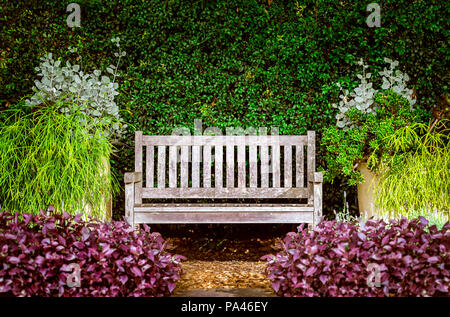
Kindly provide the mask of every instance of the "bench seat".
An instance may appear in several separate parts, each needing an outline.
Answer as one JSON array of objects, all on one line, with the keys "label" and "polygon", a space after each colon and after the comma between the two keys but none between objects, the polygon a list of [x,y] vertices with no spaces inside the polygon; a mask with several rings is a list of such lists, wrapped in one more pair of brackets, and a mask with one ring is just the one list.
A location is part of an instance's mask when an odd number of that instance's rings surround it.
[{"label": "bench seat", "polygon": [[134,207],[134,212],[135,222],[140,223],[176,223],[180,224],[189,223],[270,223],[313,223],[313,216],[314,206],[302,204],[237,204],[225,203],[203,204],[191,203],[187,204],[181,203],[174,204],[158,203],[142,204]]}]

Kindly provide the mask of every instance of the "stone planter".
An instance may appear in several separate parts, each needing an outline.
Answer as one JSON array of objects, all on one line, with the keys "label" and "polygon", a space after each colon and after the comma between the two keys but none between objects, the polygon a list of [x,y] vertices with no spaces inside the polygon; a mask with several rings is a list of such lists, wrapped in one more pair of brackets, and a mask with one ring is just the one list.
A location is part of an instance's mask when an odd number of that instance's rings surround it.
[{"label": "stone planter", "polygon": [[361,216],[367,219],[373,216],[377,216],[375,209],[374,203],[375,189],[379,180],[379,176],[367,168],[367,163],[358,163],[358,169],[364,177],[364,182],[357,185],[358,204],[360,213]]},{"label": "stone planter", "polygon": [[[99,217],[95,217],[102,221],[111,221],[112,219],[112,199],[111,195],[108,197],[104,197],[103,203],[100,206],[101,213]],[[103,157],[102,161],[104,168],[99,174],[98,177],[102,177],[106,174],[109,174],[110,172],[109,158]],[[84,216],[85,214],[85,219],[92,214],[92,206],[89,204],[85,204],[82,211],[79,212],[82,212]]]}]

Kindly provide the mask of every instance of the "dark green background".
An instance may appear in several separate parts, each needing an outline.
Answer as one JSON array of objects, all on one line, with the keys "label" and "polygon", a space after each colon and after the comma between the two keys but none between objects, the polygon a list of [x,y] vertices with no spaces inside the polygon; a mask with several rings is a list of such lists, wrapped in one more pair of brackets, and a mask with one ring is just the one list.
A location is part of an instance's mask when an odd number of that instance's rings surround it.
[{"label": "dark green background", "polygon": [[[296,1],[236,1],[151,1],[135,0],[113,1],[77,1],[81,7],[81,27],[71,30],[66,24],[68,1],[2,1],[0,5],[0,88],[0,107],[4,108],[30,93],[40,56],[48,51],[65,60],[70,56],[66,48],[76,46],[83,57],[83,68],[89,72],[96,68],[104,70],[114,59],[115,48],[109,39],[120,35],[122,47],[128,53],[121,64],[120,93],[118,101],[126,121],[147,134],[169,134],[174,126],[193,127],[194,119],[202,119],[205,126],[279,126],[281,134],[303,134],[309,129],[317,130],[319,139],[322,128],[335,123],[335,109],[330,105],[338,99],[337,81],[350,88],[357,84],[357,61],[362,57],[370,66],[374,76],[384,67],[383,57],[399,60],[401,70],[407,72],[411,79],[409,87],[414,88],[419,104],[430,110],[448,91],[448,26],[449,7],[445,1],[379,1],[381,8],[381,28],[369,28],[366,23],[368,1],[299,1],[298,5],[306,6],[300,15],[296,13]],[[112,162],[120,180],[124,171],[133,169],[133,129],[130,128]],[[343,184],[338,181],[325,185],[325,213],[341,208]],[[318,148],[318,164],[324,167],[322,150]],[[123,203],[120,196],[116,202],[119,217]]]}]

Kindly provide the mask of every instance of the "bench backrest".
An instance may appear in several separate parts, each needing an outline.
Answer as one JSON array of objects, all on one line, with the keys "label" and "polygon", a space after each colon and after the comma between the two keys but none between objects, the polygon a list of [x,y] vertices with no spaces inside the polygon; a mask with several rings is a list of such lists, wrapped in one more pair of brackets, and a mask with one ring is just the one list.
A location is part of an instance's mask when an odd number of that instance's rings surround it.
[{"label": "bench backrest", "polygon": [[258,136],[253,135],[239,136],[166,136],[144,135],[138,130],[135,135],[135,171],[143,174],[143,183],[136,184],[135,193],[135,203],[140,204],[143,198],[307,198],[311,199],[312,193],[312,185],[309,181],[313,176],[315,169],[315,131],[308,131],[307,135],[286,136],[280,135],[272,135]]}]

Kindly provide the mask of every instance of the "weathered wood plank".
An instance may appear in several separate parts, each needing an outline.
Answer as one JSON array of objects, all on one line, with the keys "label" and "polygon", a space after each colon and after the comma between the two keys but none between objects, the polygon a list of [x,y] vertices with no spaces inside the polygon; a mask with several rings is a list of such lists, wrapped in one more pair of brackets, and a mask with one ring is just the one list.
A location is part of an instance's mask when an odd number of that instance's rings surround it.
[{"label": "weathered wood plank", "polygon": [[260,146],[261,166],[261,187],[264,188],[268,188],[269,182],[269,149],[267,145],[262,145]]},{"label": "weathered wood plank", "polygon": [[313,182],[315,183],[319,183],[323,182],[323,173],[321,172],[314,172],[313,175]]},{"label": "weathered wood plank", "polygon": [[316,172],[313,174],[314,180],[314,205],[314,220],[313,224],[314,226],[318,224],[322,216],[322,188],[323,176],[321,172]]},{"label": "weathered wood plank", "polygon": [[284,146],[284,187],[287,188],[293,187],[292,186],[292,146]]},{"label": "weathered wood plank", "polygon": [[246,154],[246,149],[245,144],[241,144],[243,145],[238,145],[238,187],[241,188],[246,187],[246,172],[245,168]]},{"label": "weathered wood plank", "polygon": [[180,167],[181,171],[180,172],[180,184],[182,188],[187,188],[188,186],[188,179],[189,181],[188,173],[189,153],[189,147],[187,146],[181,146],[181,154],[180,161],[181,159]]},{"label": "weathered wood plank", "polygon": [[142,180],[142,173],[140,172],[128,172],[124,174],[124,182],[125,184],[141,182]]},{"label": "weathered wood plank", "polygon": [[300,211],[305,212],[309,211],[310,212],[314,211],[314,207],[301,205],[297,206],[281,206],[277,205],[271,206],[252,205],[248,206],[242,206],[230,204],[232,206],[221,206],[227,204],[197,204],[197,206],[191,206],[195,204],[192,204],[185,206],[182,204],[151,204],[151,206],[142,205],[134,208],[134,212],[204,212],[220,212],[224,213],[235,212],[247,212],[251,213],[256,212],[296,212]]},{"label": "weathered wood plank", "polygon": [[304,208],[302,207],[308,208],[309,211],[313,210],[313,205],[302,204],[298,203],[210,203],[212,202],[206,203],[187,203],[185,202],[181,203],[177,202],[173,203],[160,202],[158,203],[148,203],[140,204],[137,208],[141,208],[154,207],[158,208],[165,207],[203,207],[201,206],[210,207],[227,207],[231,208],[240,207],[247,207],[251,208],[260,207],[299,207]]},{"label": "weathered wood plank", "polygon": [[257,175],[258,177],[257,168],[257,146],[250,146],[249,149],[249,161],[250,181],[250,187],[252,188],[256,188],[257,186]]},{"label": "weathered wood plank", "polygon": [[313,174],[315,170],[315,131],[308,131],[307,134],[308,141],[307,152],[307,171],[308,187],[310,194],[309,203],[312,204],[313,202],[313,183],[312,185],[313,179]]},{"label": "weathered wood plank", "polygon": [[[143,136],[142,131],[136,131],[135,134],[135,172],[139,172],[142,173],[143,169],[142,163],[143,157]],[[141,192],[142,194],[142,182],[140,182],[135,184],[134,188],[135,196],[135,203],[139,204],[142,203]]]},{"label": "weathered wood plank", "polygon": [[279,212],[243,213],[239,212],[221,213],[140,213],[136,212],[134,218],[135,223],[153,223],[168,224],[207,223],[286,223],[313,223],[313,212]]},{"label": "weathered wood plank", "polygon": [[226,181],[226,186],[227,188],[231,188],[235,187],[234,184],[234,146],[232,145],[227,145],[226,148]]},{"label": "weathered wood plank", "polygon": [[217,145],[219,146],[215,146],[214,162],[215,168],[215,188],[222,188],[223,186],[223,146],[221,145]]},{"label": "weathered wood plank", "polygon": [[134,209],[135,205],[134,194],[135,182],[130,182],[132,183],[125,183],[125,219],[126,217],[128,223],[132,226],[134,225]]},{"label": "weathered wood plank", "polygon": [[234,145],[245,144],[246,146],[267,144],[294,145],[307,144],[307,136],[283,135],[262,135],[254,136],[256,135],[236,136],[211,136],[207,135],[185,136],[177,136],[147,135],[143,135],[143,145],[164,145],[168,146],[173,145],[199,145],[197,146],[210,145],[212,146],[217,145]]},{"label": "weathered wood plank", "polygon": [[296,187],[304,187],[304,146],[302,145],[298,145],[294,148],[296,148]]},{"label": "weathered wood plank", "polygon": [[143,188],[143,198],[306,198],[309,196],[309,192],[307,188]]},{"label": "weathered wood plank", "polygon": [[173,188],[177,187],[177,146],[170,146],[169,149],[169,188]]},{"label": "weathered wood plank", "polygon": [[203,187],[206,188],[210,188],[211,186],[211,146],[206,144],[203,148]]},{"label": "weathered wood plank", "polygon": [[147,145],[146,148],[146,187],[150,187],[150,188],[154,187],[154,146]]},{"label": "weathered wood plank", "polygon": [[272,164],[272,187],[276,188],[280,187],[280,170],[281,172],[280,163],[281,158],[280,155],[280,145],[276,144],[272,146],[272,154],[271,158]]},{"label": "weathered wood plank", "polygon": [[158,188],[165,188],[166,165],[166,147],[164,146],[158,146],[158,168],[157,172],[158,178]]},{"label": "weathered wood plank", "polygon": [[192,187],[195,188],[199,188],[200,186],[200,146],[192,146]]}]

